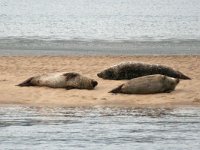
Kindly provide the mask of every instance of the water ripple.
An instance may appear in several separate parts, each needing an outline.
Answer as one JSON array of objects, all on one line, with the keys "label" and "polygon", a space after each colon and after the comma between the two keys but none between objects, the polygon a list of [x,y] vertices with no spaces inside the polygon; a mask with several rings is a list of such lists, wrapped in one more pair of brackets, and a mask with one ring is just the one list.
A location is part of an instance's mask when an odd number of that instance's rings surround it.
[{"label": "water ripple", "polygon": [[3,149],[21,149],[25,149],[25,147],[29,147],[33,149],[84,149],[120,149],[124,148],[129,149],[168,149],[173,147],[173,149],[198,149],[200,145],[199,141],[200,139],[200,108],[186,108],[182,109],[178,108],[174,109],[160,108],[124,108],[94,107],[90,108],[80,107],[68,108],[56,107],[52,108],[46,107],[36,107],[14,106],[8,106],[0,106],[0,147]]}]

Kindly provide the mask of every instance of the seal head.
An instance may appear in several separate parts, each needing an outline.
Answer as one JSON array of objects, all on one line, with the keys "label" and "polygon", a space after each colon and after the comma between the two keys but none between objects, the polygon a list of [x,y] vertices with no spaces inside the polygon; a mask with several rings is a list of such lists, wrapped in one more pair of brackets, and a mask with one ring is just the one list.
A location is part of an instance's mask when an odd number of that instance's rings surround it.
[{"label": "seal head", "polygon": [[114,79],[115,78],[115,74],[113,70],[112,69],[108,69],[106,70],[105,70],[97,74],[97,75],[99,78],[108,79]]}]

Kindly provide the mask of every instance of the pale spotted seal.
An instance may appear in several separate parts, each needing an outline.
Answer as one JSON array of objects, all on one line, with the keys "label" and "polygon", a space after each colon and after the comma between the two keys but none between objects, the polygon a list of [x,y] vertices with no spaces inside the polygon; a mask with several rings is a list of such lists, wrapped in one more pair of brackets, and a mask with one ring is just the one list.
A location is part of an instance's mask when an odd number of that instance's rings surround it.
[{"label": "pale spotted seal", "polygon": [[143,76],[156,74],[160,74],[175,78],[184,79],[190,79],[189,77],[178,71],[173,69],[173,68],[162,65],[155,64],[151,64],[134,62],[124,62],[106,69],[96,75],[99,77],[105,79],[116,80],[131,79]]},{"label": "pale spotted seal", "polygon": [[19,84],[18,86],[44,86],[53,88],[57,88],[74,89],[93,89],[98,83],[98,82],[94,80],[87,77],[81,75],[77,73],[71,72],[69,73],[57,73],[45,74],[37,76],[32,77]]},{"label": "pale spotted seal", "polygon": [[151,75],[140,77],[133,79],[130,80],[126,83],[121,85],[114,89],[109,92],[112,93],[116,93],[133,94],[148,94],[161,93],[170,92],[174,90],[176,86],[179,82],[179,79],[174,78],[163,75],[155,74],[157,75]]}]

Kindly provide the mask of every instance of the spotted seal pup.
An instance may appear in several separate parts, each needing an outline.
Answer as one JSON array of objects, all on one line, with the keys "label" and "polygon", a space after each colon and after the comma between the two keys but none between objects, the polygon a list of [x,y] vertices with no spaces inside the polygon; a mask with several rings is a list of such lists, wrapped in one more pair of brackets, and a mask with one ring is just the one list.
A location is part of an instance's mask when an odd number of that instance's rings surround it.
[{"label": "spotted seal pup", "polygon": [[178,71],[173,69],[173,68],[162,65],[155,64],[151,64],[135,62],[124,62],[106,69],[96,75],[99,77],[105,79],[116,80],[131,79],[143,76],[156,74],[160,74],[175,78],[184,79],[186,80],[191,78]]},{"label": "spotted seal pup", "polygon": [[87,77],[81,75],[77,73],[71,72],[69,73],[57,73],[45,74],[37,76],[32,77],[19,84],[18,86],[44,86],[54,88],[64,88],[69,90],[70,89],[94,89],[94,88],[98,83],[98,82],[94,80]]},{"label": "spotted seal pup", "polygon": [[179,82],[179,79],[170,77],[163,75],[157,74],[155,75],[151,75],[140,77],[133,79],[130,80],[126,83],[125,83],[110,91],[110,93],[116,93],[133,94],[148,94],[161,93],[170,92],[174,90],[176,86]]}]

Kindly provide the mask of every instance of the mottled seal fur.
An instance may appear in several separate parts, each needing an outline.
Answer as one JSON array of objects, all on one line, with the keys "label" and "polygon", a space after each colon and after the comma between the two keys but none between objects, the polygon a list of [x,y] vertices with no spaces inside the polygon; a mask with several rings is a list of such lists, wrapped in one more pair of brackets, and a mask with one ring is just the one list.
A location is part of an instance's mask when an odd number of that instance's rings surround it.
[{"label": "mottled seal fur", "polygon": [[94,80],[87,77],[81,75],[77,73],[71,72],[69,73],[54,73],[41,75],[32,77],[19,84],[18,86],[44,86],[53,88],[57,88],[74,89],[93,89],[98,83],[98,82]]},{"label": "mottled seal fur", "polygon": [[105,79],[116,80],[131,79],[143,76],[156,74],[160,74],[175,78],[184,79],[190,79],[189,77],[178,71],[173,69],[173,68],[162,65],[155,64],[151,64],[135,62],[124,62],[106,69],[96,75],[99,77]]},{"label": "mottled seal fur", "polygon": [[161,93],[170,92],[174,90],[176,86],[179,82],[179,79],[170,77],[163,75],[155,74],[157,75],[151,75],[140,77],[130,80],[126,83],[121,85],[114,89],[109,92],[112,93],[116,93],[133,94],[148,94]]}]

